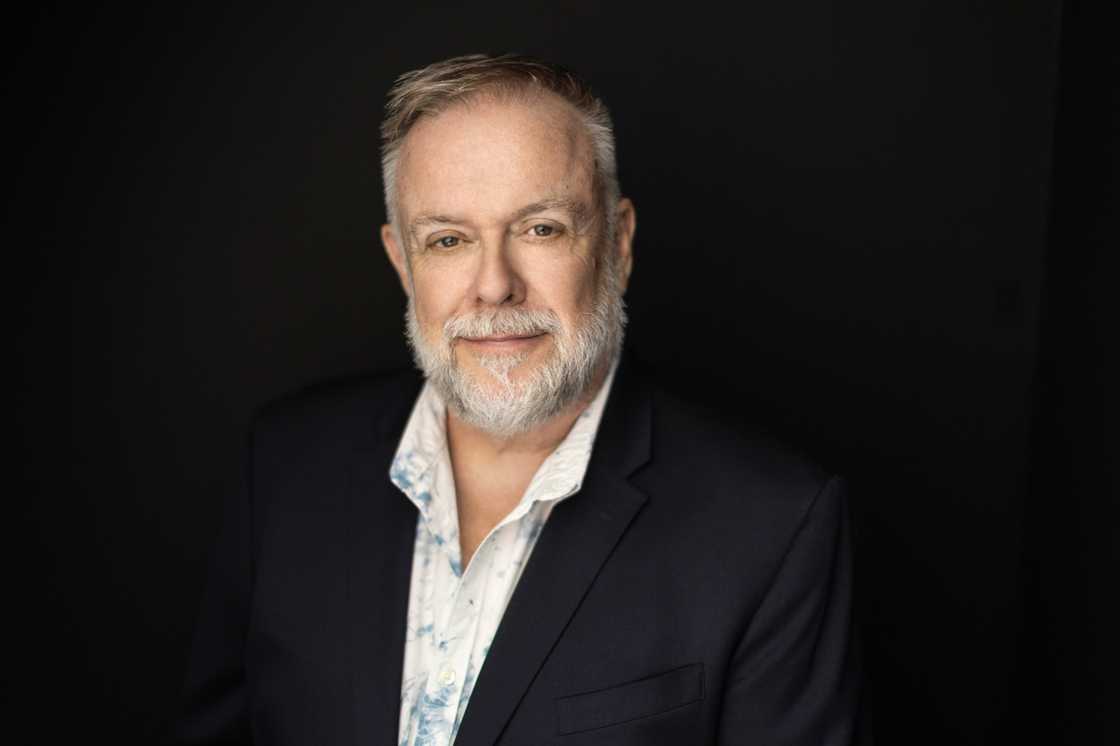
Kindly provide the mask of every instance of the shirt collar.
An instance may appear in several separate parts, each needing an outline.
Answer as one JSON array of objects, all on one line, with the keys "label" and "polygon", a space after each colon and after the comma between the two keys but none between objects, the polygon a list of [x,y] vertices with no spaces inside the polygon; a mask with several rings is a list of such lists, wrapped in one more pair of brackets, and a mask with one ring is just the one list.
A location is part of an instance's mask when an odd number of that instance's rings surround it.
[{"label": "shirt collar", "polygon": [[[440,544],[458,542],[458,522],[455,490],[446,435],[446,405],[431,383],[425,382],[406,425],[390,468],[390,479],[417,508]],[[597,431],[618,364],[616,356],[597,394],[577,419],[564,439],[539,467],[518,505],[499,525],[516,520],[522,516],[537,502],[547,500],[563,500],[581,489]]]}]

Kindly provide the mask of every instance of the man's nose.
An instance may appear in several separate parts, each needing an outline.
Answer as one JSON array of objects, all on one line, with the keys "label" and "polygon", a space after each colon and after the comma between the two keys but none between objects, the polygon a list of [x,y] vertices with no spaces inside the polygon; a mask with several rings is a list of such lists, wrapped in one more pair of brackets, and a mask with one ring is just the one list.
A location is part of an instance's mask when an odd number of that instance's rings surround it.
[{"label": "man's nose", "polygon": [[524,300],[524,285],[512,261],[510,241],[506,236],[494,236],[483,240],[478,260],[477,275],[475,279],[475,291],[478,302],[487,305],[497,305],[518,304]]}]

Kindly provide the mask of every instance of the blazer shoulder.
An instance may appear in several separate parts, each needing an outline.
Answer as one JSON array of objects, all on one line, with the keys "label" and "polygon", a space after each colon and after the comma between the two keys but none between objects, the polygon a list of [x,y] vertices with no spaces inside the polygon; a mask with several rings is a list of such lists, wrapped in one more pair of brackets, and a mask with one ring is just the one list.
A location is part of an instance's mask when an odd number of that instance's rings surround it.
[{"label": "blazer shoulder", "polygon": [[351,424],[384,428],[389,427],[406,417],[420,389],[422,379],[416,370],[401,369],[366,373],[322,380],[285,393],[263,403],[252,416],[253,432],[284,430],[318,430]]},{"label": "blazer shoulder", "polygon": [[699,567],[736,567],[770,577],[797,538],[809,524],[826,534],[837,528],[846,508],[844,480],[798,447],[778,437],[731,406],[715,407],[661,385],[650,385],[651,439],[650,460],[630,478],[648,498],[644,524],[662,546],[687,547]]},{"label": "blazer shoulder", "polygon": [[651,387],[654,423],[655,462],[671,466],[674,471],[686,471],[695,485],[703,487],[706,494],[750,495],[765,499],[806,504],[814,499],[836,475],[801,448],[776,436],[761,425],[728,408],[720,408],[683,397],[677,392],[655,385]]}]

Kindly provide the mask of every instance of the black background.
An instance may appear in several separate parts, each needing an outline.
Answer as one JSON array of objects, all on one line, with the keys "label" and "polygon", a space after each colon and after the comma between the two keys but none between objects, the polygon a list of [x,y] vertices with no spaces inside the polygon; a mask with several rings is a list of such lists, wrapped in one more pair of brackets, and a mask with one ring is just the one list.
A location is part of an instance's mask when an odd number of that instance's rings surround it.
[{"label": "black background", "polygon": [[271,396],[324,377],[409,364],[402,334],[403,296],[375,236],[383,217],[376,131],[384,94],[397,74],[444,57],[474,51],[522,51],[564,63],[590,78],[615,114],[622,184],[639,208],[628,342],[670,381],[767,425],[849,476],[856,510],[859,594],[874,695],[876,740],[885,744],[1080,743],[1114,734],[1116,597],[1114,380],[1116,250],[1115,41],[1099,5],[1045,1],[798,0],[721,10],[695,2],[667,9],[577,2],[335,7],[166,5],[146,10],[42,7],[9,18],[6,76],[10,159],[7,281],[15,299],[17,460],[24,478],[16,495],[10,585],[14,700],[46,742],[66,736],[146,743],[175,702],[220,502],[231,488],[249,411]]}]

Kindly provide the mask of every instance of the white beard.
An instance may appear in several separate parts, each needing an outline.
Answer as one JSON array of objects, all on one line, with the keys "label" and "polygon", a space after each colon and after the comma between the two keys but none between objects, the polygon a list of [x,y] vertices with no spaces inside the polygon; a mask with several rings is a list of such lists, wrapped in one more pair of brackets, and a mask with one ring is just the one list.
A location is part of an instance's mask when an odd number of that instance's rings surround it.
[{"label": "white beard", "polygon": [[[456,415],[466,422],[497,437],[507,437],[528,431],[551,419],[587,393],[604,367],[614,360],[620,350],[626,318],[614,263],[607,262],[601,273],[592,310],[584,315],[574,331],[566,329],[553,311],[494,307],[469,316],[453,317],[444,324],[441,339],[433,345],[424,339],[411,295],[406,312],[406,334],[417,365]],[[525,354],[489,354],[476,357],[489,380],[480,380],[457,363],[453,348],[456,338],[547,333],[554,344],[548,360],[514,380],[511,375],[525,360]]]}]

